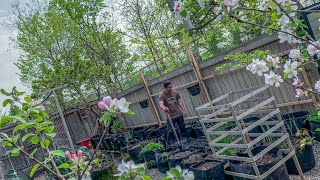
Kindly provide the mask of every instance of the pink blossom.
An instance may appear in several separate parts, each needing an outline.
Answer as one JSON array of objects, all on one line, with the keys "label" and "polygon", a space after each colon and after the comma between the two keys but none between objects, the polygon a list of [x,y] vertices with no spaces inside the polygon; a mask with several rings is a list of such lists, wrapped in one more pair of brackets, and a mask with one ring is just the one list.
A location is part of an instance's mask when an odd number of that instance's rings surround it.
[{"label": "pink blossom", "polygon": [[34,99],[32,99],[31,104],[32,106],[36,106],[37,105],[37,101]]},{"label": "pink blossom", "polygon": [[84,162],[86,160],[86,156],[83,156],[82,159]]},{"label": "pink blossom", "polygon": [[109,96],[105,97],[103,97],[102,103],[103,101],[106,106],[110,106],[110,104],[112,100],[113,99]]},{"label": "pink blossom", "polygon": [[304,93],[302,89],[298,88],[297,90],[296,88],[296,96],[297,98],[301,97]]},{"label": "pink blossom", "polygon": [[78,158],[77,157],[77,155],[76,154],[72,154],[71,158],[74,159]]},{"label": "pink blossom", "polygon": [[98,104],[99,109],[103,110],[106,109],[107,105],[102,101],[101,100]]},{"label": "pink blossom", "polygon": [[38,106],[37,108],[43,111],[45,111],[45,107],[42,105]]},{"label": "pink blossom", "polygon": [[293,81],[292,85],[297,86],[299,86],[301,84],[301,80],[297,77],[294,79],[294,83]]},{"label": "pink blossom", "polygon": [[77,153],[78,155],[79,156],[80,156],[84,153],[80,150],[79,149]]},{"label": "pink blossom", "polygon": [[66,157],[70,157],[71,155],[72,154],[68,151],[66,151],[65,154]]}]

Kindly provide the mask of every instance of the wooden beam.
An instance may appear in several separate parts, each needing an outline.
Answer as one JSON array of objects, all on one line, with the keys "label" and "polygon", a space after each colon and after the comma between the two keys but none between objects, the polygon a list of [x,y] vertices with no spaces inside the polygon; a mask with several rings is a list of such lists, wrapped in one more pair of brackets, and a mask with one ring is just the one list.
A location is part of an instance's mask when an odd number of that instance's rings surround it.
[{"label": "wooden beam", "polygon": [[203,90],[204,96],[207,102],[209,102],[211,98],[210,97],[208,90],[202,78],[201,72],[198,64],[191,49],[190,45],[189,45],[185,47],[188,58],[191,63],[194,73],[201,87],[202,92]]},{"label": "wooden beam", "polygon": [[[312,86],[309,79],[304,67],[305,66],[301,67],[302,71],[301,71],[303,76],[308,89],[312,89]],[[319,104],[314,93],[309,93],[311,97],[313,103],[316,108],[320,107],[319,106]]]},{"label": "wooden beam", "polygon": [[152,107],[152,111],[159,125],[162,126],[161,121],[161,119],[158,111],[155,104],[150,92],[148,85],[143,73],[141,72],[140,71],[140,76],[142,80],[144,87],[145,90],[149,101],[150,101]]},{"label": "wooden beam", "polygon": [[54,98],[56,103],[56,105],[58,109],[59,115],[60,113],[61,121],[62,121],[65,132],[68,139],[69,144],[73,151],[75,151],[75,150],[72,139],[71,140],[71,136],[67,125],[65,120],[64,115],[61,108],[57,95],[55,91],[53,91]]}]

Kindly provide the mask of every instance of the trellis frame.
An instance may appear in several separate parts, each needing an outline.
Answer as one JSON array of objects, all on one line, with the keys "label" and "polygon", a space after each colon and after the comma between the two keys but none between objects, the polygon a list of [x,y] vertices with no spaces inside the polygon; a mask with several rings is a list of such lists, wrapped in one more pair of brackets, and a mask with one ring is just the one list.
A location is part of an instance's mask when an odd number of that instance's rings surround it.
[{"label": "trellis frame", "polygon": [[[233,172],[225,170],[225,173],[229,175],[252,179],[256,179],[261,180],[265,178],[286,162],[286,161],[292,157],[301,179],[304,180],[304,176],[292,145],[279,109],[277,108],[274,96],[263,98],[253,98],[256,96],[268,90],[271,95],[270,84],[236,91],[227,93],[197,108],[196,109],[200,118],[200,122],[208,141],[214,156],[219,159],[250,162],[256,174],[254,175]],[[267,153],[277,146],[284,142],[287,144],[289,153],[282,159],[267,171],[265,173],[261,174],[258,168],[256,161],[261,158]],[[252,150],[253,146],[262,141],[268,136],[273,137],[277,137],[280,138],[270,144],[263,150],[254,156]],[[230,148],[245,149],[248,154],[248,157],[244,157],[221,155],[224,152]],[[243,119],[246,117],[255,113],[266,113],[267,111],[268,114],[256,121],[251,123],[244,123]],[[256,105],[239,114],[240,112],[235,106],[252,101],[254,103],[258,102],[258,100],[263,100]],[[249,133],[249,131],[261,125],[273,125],[273,127],[262,133]],[[230,144],[222,143],[217,143],[220,141],[230,135],[237,135],[242,137],[233,140]],[[237,125],[229,131],[225,130],[216,130],[229,122],[233,122]],[[233,95],[242,91],[252,91],[238,99],[233,99]],[[218,118],[219,115],[227,110],[231,112],[232,116],[228,117]],[[226,104],[214,105],[227,98],[231,98],[231,102]],[[215,112],[202,116],[201,112],[210,110]],[[276,116],[277,120],[266,121],[275,116]],[[211,139],[210,135],[218,135],[218,137]],[[208,123],[216,123],[216,124],[208,126]],[[223,148],[216,151],[215,147]],[[272,104],[271,108],[266,105]],[[228,163],[225,168],[229,167]],[[251,140],[254,136],[255,140]],[[280,130],[280,133],[275,131]]]}]

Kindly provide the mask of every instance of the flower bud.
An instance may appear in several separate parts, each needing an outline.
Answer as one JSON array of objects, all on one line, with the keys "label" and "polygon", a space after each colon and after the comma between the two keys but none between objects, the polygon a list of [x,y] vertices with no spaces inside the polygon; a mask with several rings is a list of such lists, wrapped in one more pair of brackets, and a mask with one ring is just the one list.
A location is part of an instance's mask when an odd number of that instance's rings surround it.
[{"label": "flower bud", "polygon": [[72,154],[72,157],[70,158],[75,159],[77,158],[77,155],[76,154]]},{"label": "flower bud", "polygon": [[78,150],[77,155],[80,156],[84,153],[80,150]]},{"label": "flower bud", "polygon": [[69,151],[66,151],[65,154],[66,157],[70,157],[71,155]]},{"label": "flower bud", "polygon": [[86,160],[86,156],[83,156],[82,159],[84,162]]}]

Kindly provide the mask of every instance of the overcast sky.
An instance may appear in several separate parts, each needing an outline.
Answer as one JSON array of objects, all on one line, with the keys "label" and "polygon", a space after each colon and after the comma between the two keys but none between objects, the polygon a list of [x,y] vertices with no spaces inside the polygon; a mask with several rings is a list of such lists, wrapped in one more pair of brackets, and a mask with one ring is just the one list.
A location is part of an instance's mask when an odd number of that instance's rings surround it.
[{"label": "overcast sky", "polygon": [[[13,45],[10,40],[10,38],[16,38],[17,34],[17,29],[9,25],[10,23],[9,19],[12,18],[12,9],[11,4],[17,0],[0,0],[0,89],[4,89],[10,91],[14,85],[20,90],[28,92],[28,89],[22,85],[18,75],[19,69],[13,64],[18,61],[19,51],[13,47]],[[4,96],[0,95],[0,108],[1,110],[3,99],[4,101]],[[32,0],[19,0],[20,3],[24,4]],[[105,0],[105,3],[110,3],[110,0]]]},{"label": "overcast sky", "polygon": [[[15,38],[17,35],[17,30],[11,26],[8,26],[9,20],[12,15],[12,10],[11,5],[14,0],[0,0],[0,88],[10,91],[13,86],[17,86],[19,90],[27,91],[27,88],[23,87],[21,83],[17,74],[19,71],[17,67],[15,67],[14,63],[17,62],[19,55],[19,51],[16,49],[14,49],[12,43],[10,42],[10,38]],[[0,95],[0,102],[2,103],[4,97]],[[29,0],[20,0],[23,4]]]}]

